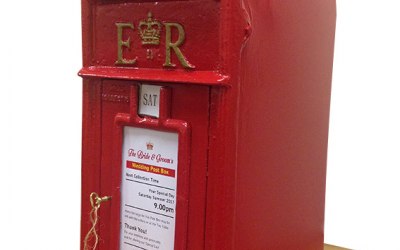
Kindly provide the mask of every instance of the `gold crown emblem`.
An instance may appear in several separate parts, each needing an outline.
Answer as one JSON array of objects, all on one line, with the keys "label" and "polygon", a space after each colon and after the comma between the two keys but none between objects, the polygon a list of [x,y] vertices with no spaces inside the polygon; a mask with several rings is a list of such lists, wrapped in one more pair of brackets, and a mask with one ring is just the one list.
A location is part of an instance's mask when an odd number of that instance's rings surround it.
[{"label": "gold crown emblem", "polygon": [[159,45],[160,41],[160,35],[161,27],[162,27],[161,23],[154,19],[151,12],[150,13],[149,11],[147,20],[142,20],[139,24],[139,30],[140,36],[142,40],[142,44],[145,45],[149,44],[152,45]]},{"label": "gold crown emblem", "polygon": [[150,142],[147,142],[146,144],[147,150],[153,150],[154,144]]}]

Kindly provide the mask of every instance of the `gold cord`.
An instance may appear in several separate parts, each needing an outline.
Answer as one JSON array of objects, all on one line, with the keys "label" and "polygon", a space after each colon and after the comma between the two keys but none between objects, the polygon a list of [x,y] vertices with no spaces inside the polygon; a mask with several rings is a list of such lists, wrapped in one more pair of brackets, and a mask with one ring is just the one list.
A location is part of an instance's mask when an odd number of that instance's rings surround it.
[{"label": "gold cord", "polygon": [[[98,222],[98,210],[103,202],[108,201],[112,198],[109,196],[100,197],[97,193],[94,192],[90,194],[90,201],[92,208],[92,209],[89,216],[90,216],[90,220],[92,224],[92,226],[86,235],[84,241],[84,250],[95,250],[97,246],[98,242],[98,235],[96,230],[96,226]],[[89,245],[89,241],[94,238],[94,242],[92,246]]]}]

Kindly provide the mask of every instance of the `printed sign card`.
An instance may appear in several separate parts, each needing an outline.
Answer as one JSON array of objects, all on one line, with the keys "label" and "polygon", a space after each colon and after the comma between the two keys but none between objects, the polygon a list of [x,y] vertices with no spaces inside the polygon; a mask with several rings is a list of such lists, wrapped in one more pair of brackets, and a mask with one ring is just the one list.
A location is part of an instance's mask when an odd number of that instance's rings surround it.
[{"label": "printed sign card", "polygon": [[131,127],[124,127],[124,133],[121,193],[121,223],[120,246],[120,250],[143,249],[174,250],[176,206],[178,159],[178,134],[147,129]]}]

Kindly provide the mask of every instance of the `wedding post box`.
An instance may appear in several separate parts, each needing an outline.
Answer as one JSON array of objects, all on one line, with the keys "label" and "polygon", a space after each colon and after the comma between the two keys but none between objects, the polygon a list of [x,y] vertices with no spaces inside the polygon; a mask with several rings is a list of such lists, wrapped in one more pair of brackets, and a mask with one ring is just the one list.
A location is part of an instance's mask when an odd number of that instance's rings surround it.
[{"label": "wedding post box", "polygon": [[336,11],[334,0],[307,0],[285,1],[258,0],[82,0],[83,66],[79,73],[83,80],[82,200],[81,211],[81,249],[118,250],[138,249],[155,250],[211,249],[216,250],[252,250],[297,249],[312,250],[323,249],[325,184],[330,96]]}]

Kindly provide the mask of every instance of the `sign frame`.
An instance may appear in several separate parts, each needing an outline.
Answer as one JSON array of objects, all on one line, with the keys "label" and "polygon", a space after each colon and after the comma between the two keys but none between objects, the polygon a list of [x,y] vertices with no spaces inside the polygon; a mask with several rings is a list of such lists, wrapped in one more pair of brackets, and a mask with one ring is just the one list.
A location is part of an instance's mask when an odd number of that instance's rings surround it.
[{"label": "sign frame", "polygon": [[173,132],[178,134],[178,169],[177,176],[175,234],[174,245],[176,250],[182,250],[186,249],[187,241],[188,210],[189,202],[189,185],[190,163],[190,138],[191,130],[189,125],[186,121],[178,120],[170,118],[170,108],[171,94],[170,89],[161,86],[160,95],[160,114],[158,119],[147,116],[142,117],[138,115],[138,98],[139,96],[138,85],[131,86],[130,109],[130,113],[118,113],[115,118],[115,123],[117,127],[117,144],[115,152],[115,159],[118,159],[113,171],[113,187],[115,188],[112,199],[111,216],[112,223],[110,230],[111,236],[112,234],[110,245],[113,249],[119,249],[120,245],[120,232],[121,228],[120,224],[121,208],[122,158],[122,151],[124,132],[124,127],[128,126],[166,132]]}]

